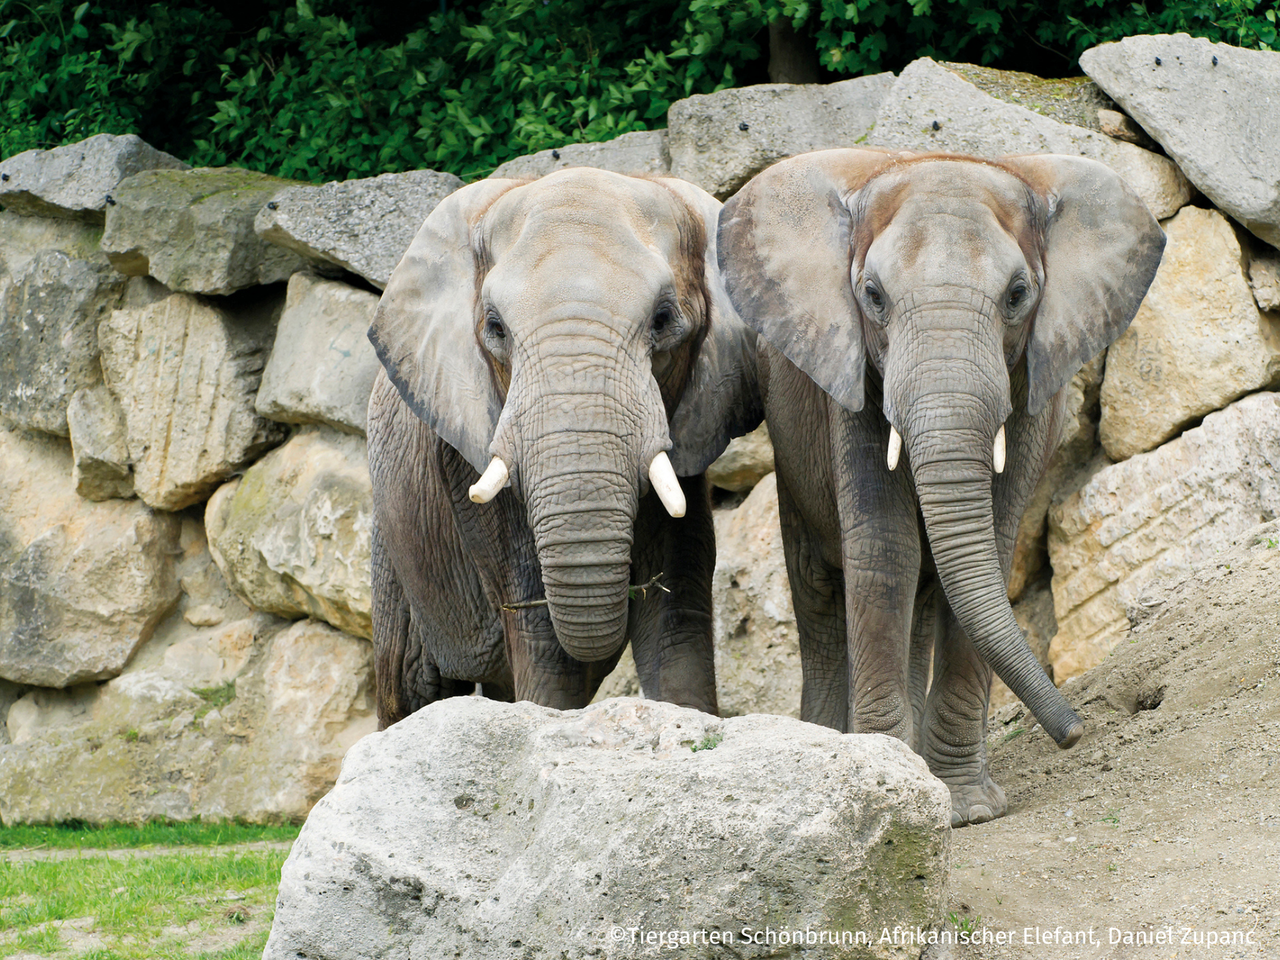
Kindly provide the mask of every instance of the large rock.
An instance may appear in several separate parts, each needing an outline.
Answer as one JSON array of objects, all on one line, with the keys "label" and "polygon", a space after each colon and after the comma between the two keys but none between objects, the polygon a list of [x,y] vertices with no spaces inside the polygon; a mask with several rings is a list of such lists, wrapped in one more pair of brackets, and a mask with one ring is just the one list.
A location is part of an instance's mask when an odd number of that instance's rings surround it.
[{"label": "large rock", "polygon": [[995,99],[1024,108],[1066,124],[1104,133],[1101,110],[1116,114],[1115,103],[1087,76],[1047,79],[1023,72],[1003,70],[966,63],[944,62],[939,64]]},{"label": "large rock", "polygon": [[1249,270],[1250,285],[1259,309],[1265,311],[1280,311],[1280,252],[1272,250],[1268,252],[1255,252],[1250,261]]},{"label": "large rock", "polygon": [[67,407],[74,392],[100,381],[97,329],[100,320],[119,302],[124,282],[97,248],[102,230],[94,225],[70,221],[23,217],[7,212],[0,214],[0,415],[24,428],[68,436]]},{"label": "large rock", "polygon": [[141,171],[153,169],[189,169],[187,164],[150,146],[135,135],[98,134],[80,142],[47,150],[30,150],[0,161],[0,205],[20,215],[79,219],[101,224],[111,195],[121,181]]},{"label": "large rock", "polygon": [[1280,152],[1274,148],[1280,140],[1280,52],[1247,50],[1183,34],[1136,36],[1087,50],[1080,56],[1081,67],[1153,137],[1206,197],[1268,243],[1280,247]]},{"label": "large rock", "polygon": [[428,214],[446,197],[464,184],[453,174],[424,170],[325,184],[321,186],[292,185],[260,203],[253,224],[258,236],[271,244],[323,264],[331,264],[355,273],[382,290]]},{"label": "large rock", "polygon": [[372,506],[365,439],[322,429],[301,433],[251,467],[244,475],[219,489],[207,504],[206,526],[213,555],[228,582],[254,608],[287,617],[313,616],[362,637],[371,637],[371,596],[370,573]]},{"label": "large rock", "polygon": [[100,501],[115,498],[126,498],[134,496],[134,482],[127,442],[127,424],[123,408],[104,384],[78,390],[73,396],[66,413],[74,459],[73,478],[76,492],[87,499]]},{"label": "large rock", "polygon": [[766,423],[762,424],[750,433],[732,440],[722,455],[707,468],[707,478],[714,486],[734,492],[750,491],[764,476],[774,471],[774,454]]},{"label": "large rock", "polygon": [[926,57],[913,62],[903,70],[882,104],[874,130],[867,139],[871,145],[916,151],[944,151],[990,157],[1008,154],[1049,153],[1086,156],[1107,164],[1139,194],[1157,218],[1167,218],[1189,201],[1191,190],[1186,179],[1170,159],[1091,130],[1065,123],[1014,103],[992,97],[947,67]]},{"label": "large rock", "polygon": [[[756,958],[801,955],[795,944],[820,943],[813,957],[919,957],[922,947],[880,942],[881,929],[935,930],[943,921],[951,804],[945,789],[903,743],[879,735],[851,736],[786,718],[755,716],[723,720],[673,705],[624,698],[568,712],[461,696],[438,702],[352,748],[335,789],[314,808],[284,867],[266,958],[388,956],[458,957],[503,960],[534,956],[627,958],[657,955],[658,933],[686,937],[670,955]],[[846,931],[858,945],[831,946]],[[713,947],[711,933],[733,940]]]},{"label": "large rock", "polygon": [[258,416],[253,406],[263,367],[274,337],[282,300],[277,294],[248,294],[219,304],[184,294],[172,294],[150,281],[132,281],[124,303],[99,328],[103,373],[126,416],[129,456],[134,465],[136,490],[145,502],[162,509],[177,510],[204,500],[220,483],[283,438],[286,428]]},{"label": "large rock", "polygon": [[239,168],[204,168],[186,171],[156,170],[139,173],[120,183],[113,193],[114,203],[108,207],[102,247],[115,268],[128,276],[151,276],[176,292],[224,295],[252,286],[283,281],[304,264],[296,254],[267,242],[254,233],[254,219],[260,209],[281,191],[297,183]]},{"label": "large rock", "polygon": [[367,334],[379,297],[340,282],[328,281],[300,272],[290,278],[285,306],[256,398],[256,411],[266,418],[288,423],[325,423],[343,430],[365,433],[369,395],[380,364]]},{"label": "large rock", "polygon": [[179,597],[173,559],[179,536],[178,518],[154,512],[136,500],[92,503],[77,496],[72,483],[72,458],[65,442],[28,437],[0,429],[0,678],[43,687],[62,687],[116,676]]},{"label": "large rock", "polygon": [[174,613],[124,674],[103,685],[86,685],[63,691],[29,690],[9,708],[6,727],[12,744],[0,747],[0,819],[6,824],[80,819],[91,822],[205,818],[282,822],[301,820],[336,779],[344,753],[358,738],[376,729],[372,698],[372,652],[369,644],[310,620],[291,625],[261,614],[208,629],[194,629]]},{"label": "large rock", "polygon": [[1280,514],[1280,476],[1274,468],[1280,461],[1280,393],[1254,394],[1206,417],[1202,424],[1155,450],[1103,468],[1051,511],[1049,542],[1058,630],[1049,651],[1058,683],[1093,666],[1128,632],[1133,611],[1154,603],[1197,562],[1207,558],[1243,531]]},{"label": "large rock", "polygon": [[668,112],[668,144],[672,175],[694,183],[721,199],[726,199],[757,173],[780,159],[814,150],[862,144],[893,81],[892,74],[884,73],[825,85],[762,84],[691,96],[672,104]]},{"label": "large rock", "polygon": [[1153,449],[1197,419],[1247,393],[1280,384],[1280,323],[1260,315],[1245,276],[1244,254],[1230,222],[1218,211],[1187,207],[1165,225],[1168,241],[1158,273],[1130,328],[1110,347],[1101,393],[1100,441],[1113,461]]},{"label": "large rock", "polygon": [[514,159],[500,165],[490,176],[494,178],[535,179],[557,170],[572,167],[590,167],[626,174],[661,176],[670,174],[670,158],[667,151],[667,130],[662,130],[629,132],[606,142],[570,144]]}]

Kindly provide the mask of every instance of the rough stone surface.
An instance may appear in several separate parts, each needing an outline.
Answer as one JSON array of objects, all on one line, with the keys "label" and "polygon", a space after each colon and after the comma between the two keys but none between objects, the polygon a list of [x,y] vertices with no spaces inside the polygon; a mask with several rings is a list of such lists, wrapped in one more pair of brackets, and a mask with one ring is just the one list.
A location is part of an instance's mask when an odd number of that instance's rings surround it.
[{"label": "rough stone surface", "polygon": [[712,484],[723,489],[735,492],[749,491],[766,475],[774,471],[774,455],[766,424],[762,423],[759,427],[747,435],[733,439],[722,455],[707,468],[707,476]]},{"label": "rough stone surface", "polygon": [[179,521],[173,516],[156,513],[137,501],[93,503],[77,496],[72,483],[72,458],[66,443],[0,429],[0,677],[19,683],[59,688],[118,675],[138,646],[146,640],[179,596],[173,558],[179,535]]},{"label": "rough stone surface", "polygon": [[[945,789],[903,743],[877,735],[851,736],[786,718],[755,716],[723,720],[665,703],[623,699],[568,712],[461,696],[436,703],[352,748],[335,789],[314,808],[285,865],[266,957],[446,956],[503,960],[531,956],[629,958],[655,955],[655,947],[631,941],[627,929],[732,931],[736,938],[727,954],[748,959],[781,956],[779,944],[747,943],[742,928],[796,931],[880,931],[882,927],[934,928],[943,922],[951,805]],[[815,957],[919,957],[920,948],[880,943],[872,936],[870,945],[820,948]]]},{"label": "rough stone surface", "polygon": [[272,198],[263,195],[252,224],[259,237],[277,247],[325,264],[331,264],[355,273],[382,290],[428,214],[446,197],[464,184],[452,174],[423,170],[317,185],[290,185]]},{"label": "rough stone surface", "polygon": [[1260,311],[1280,311],[1280,252],[1272,251],[1264,253],[1255,252],[1249,264],[1249,282]]},{"label": "rough stone surface", "polygon": [[65,220],[24,217],[8,212],[0,214],[0,416],[23,427],[67,437],[67,405],[76,390],[100,382],[97,331],[98,322],[119,302],[124,283],[97,248],[102,229],[93,225]]},{"label": "rough stone surface", "polygon": [[1080,56],[1081,67],[1151,135],[1204,195],[1268,243],[1280,247],[1280,154],[1274,147],[1280,139],[1280,54],[1269,51],[1254,51],[1179,34],[1135,36],[1089,49]]},{"label": "rough stone surface", "polygon": [[67,414],[74,463],[73,480],[77,494],[87,499],[98,501],[116,498],[128,498],[134,495],[133,475],[127,447],[127,425],[123,409],[104,384],[78,390],[72,397]]},{"label": "rough stone surface", "polygon": [[256,415],[254,401],[265,360],[274,338],[282,300],[276,293],[249,293],[217,304],[184,294],[172,294],[150,281],[132,281],[123,307],[112,313],[99,329],[103,371],[109,386],[121,403],[126,416],[129,458],[134,464],[136,490],[143,500],[160,509],[177,510],[202,501],[224,480],[284,437],[285,428]]},{"label": "rough stone surface", "polygon": [[1128,612],[1153,604],[1196,563],[1206,559],[1237,535],[1280,514],[1280,394],[1260,392],[1206,417],[1202,424],[1153,451],[1101,469],[1050,513],[1049,550],[1053,568],[1053,590],[1059,628],[1050,648],[1055,677],[1059,683],[1094,666],[1127,634],[1132,617]]},{"label": "rough stone surface", "polygon": [[297,436],[256,463],[241,477],[220,488],[208,502],[206,522],[212,553],[228,582],[252,607],[286,617],[313,616],[362,637],[371,637],[370,609],[371,493],[365,439],[320,428]]},{"label": "rough stone surface", "polygon": [[376,729],[372,698],[372,652],[369,644],[311,620],[289,625],[261,613],[212,629],[193,629],[176,614],[164,623],[123,675],[103,685],[89,684],[62,691],[29,690],[9,709],[6,726],[11,745],[0,746],[0,819],[5,823],[78,819],[94,822],[162,817],[185,820],[198,816],[275,822],[301,819],[336,780],[343,754],[359,737]]},{"label": "rough stone surface", "polygon": [[1187,207],[1165,225],[1168,241],[1157,275],[1129,330],[1110,347],[1101,394],[1100,440],[1108,455],[1115,461],[1155,448],[1198,418],[1251,391],[1280,385],[1280,323],[1260,315],[1246,279],[1242,248],[1229,221],[1218,211]]},{"label": "rough stone surface", "polygon": [[380,365],[367,334],[379,297],[339,282],[323,280],[299,271],[290,278],[284,311],[279,322],[272,352],[264,370],[255,406],[261,416],[287,423],[325,423],[342,430],[365,433],[369,396]]},{"label": "rough stone surface", "polygon": [[102,248],[116,269],[129,276],[151,276],[176,292],[225,295],[253,286],[284,281],[304,263],[292,252],[266,242],[254,232],[254,219],[260,209],[283,189],[294,186],[295,182],[237,168],[204,168],[186,171],[160,170],[141,172],[120,183],[113,194],[115,204],[108,207]]},{"label": "rough stone surface", "polygon": [[940,66],[957,75],[993,98],[1028,109],[1036,113],[1073,126],[1104,132],[1099,111],[1108,109],[1114,113],[1116,104],[1092,81],[1085,76],[1051,79],[1046,79],[1024,72],[1003,70],[971,64],[944,61]]},{"label": "rough stone surface", "polygon": [[1065,123],[1021,106],[988,95],[947,67],[926,57],[907,65],[884,100],[874,129],[868,138],[869,145],[917,151],[946,151],[990,157],[1009,154],[1050,153],[1086,156],[1107,164],[1138,193],[1159,220],[1170,216],[1190,200],[1190,184],[1170,159],[1091,130]]},{"label": "rough stone surface", "polygon": [[693,182],[723,201],[754,175],[780,159],[818,149],[855,146],[864,142],[883,100],[893,82],[893,74],[886,73],[823,85],[762,84],[697,95],[672,103],[668,113],[668,144],[672,175]]},{"label": "rough stone surface", "polygon": [[1127,115],[1116,110],[1100,109],[1097,114],[1101,132],[1113,138],[1134,144],[1145,149],[1156,149],[1158,145]]},{"label": "rough stone surface", "polygon": [[609,141],[594,143],[568,144],[559,148],[544,150],[531,155],[516,158],[501,165],[490,175],[494,178],[535,179],[557,170],[572,167],[592,167],[624,174],[665,175],[670,174],[670,158],[667,151],[667,130],[629,132]]},{"label": "rough stone surface", "polygon": [[99,134],[77,143],[46,150],[30,150],[0,161],[0,206],[22,215],[78,219],[102,223],[108,197],[122,180],[142,171],[156,168],[182,170],[189,169],[187,164],[149,145],[135,135]]}]

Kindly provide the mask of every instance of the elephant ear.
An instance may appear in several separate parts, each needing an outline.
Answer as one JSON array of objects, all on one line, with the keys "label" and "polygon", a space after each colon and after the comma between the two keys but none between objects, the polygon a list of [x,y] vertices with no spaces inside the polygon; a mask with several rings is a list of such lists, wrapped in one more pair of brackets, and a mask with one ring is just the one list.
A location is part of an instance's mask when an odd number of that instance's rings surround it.
[{"label": "elephant ear", "polygon": [[1027,348],[1029,388],[1028,409],[1032,415],[1039,413],[1081,366],[1125,333],[1155,276],[1165,245],[1165,233],[1139,196],[1113,171],[1097,161],[1079,157],[1035,155],[1000,158],[1000,162],[1019,174],[1046,203],[1047,215],[1044,249],[1044,285]]},{"label": "elephant ear", "polygon": [[709,313],[707,332],[701,344],[685,389],[673,415],[670,428],[672,444],[670,458],[677,475],[690,476],[701,474],[724,451],[730,440],[757,427],[764,416],[755,361],[756,332],[744,324],[732,304],[717,264],[717,226],[722,204],[709,194],[694,185],[678,179],[661,178],[657,181],[681,199],[694,215],[700,218],[705,230],[704,271]]},{"label": "elephant ear", "polygon": [[480,217],[497,198],[523,181],[498,179],[481,181],[465,187],[448,196],[431,212],[393,273],[380,300],[368,335],[389,377],[410,409],[480,472],[493,459],[488,452],[503,405],[474,333],[480,277],[473,232]]},{"label": "elephant ear", "polygon": [[860,315],[852,285],[854,217],[852,195],[878,174],[911,155],[861,149],[837,149],[810,153],[781,161],[756,176],[725,204],[719,219],[719,261],[731,299],[744,321],[849,411],[858,412],[864,404],[864,352]]}]

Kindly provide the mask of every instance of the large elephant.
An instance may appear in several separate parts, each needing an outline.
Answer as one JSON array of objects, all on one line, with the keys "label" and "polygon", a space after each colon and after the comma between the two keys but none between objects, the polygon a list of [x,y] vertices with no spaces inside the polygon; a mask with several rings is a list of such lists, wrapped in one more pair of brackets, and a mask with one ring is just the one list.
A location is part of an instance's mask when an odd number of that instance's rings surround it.
[{"label": "large elephant", "polygon": [[989,775],[984,738],[992,667],[1063,748],[1077,742],[1084,726],[1030,652],[1007,599],[1006,586],[1019,517],[1060,436],[1067,382],[1078,368],[1126,330],[1152,280],[1163,252],[1164,234],[1141,200],[1107,167],[1087,159],[1044,155],[989,160],[844,148],[802,155],[766,169],[725,205],[721,215],[719,255],[731,298],[745,322],[759,332],[760,383],[776,453],[779,505],[803,663],[802,717],[840,730],[895,735],[913,746],[951,790],[954,825],[984,821],[1005,813],[1005,796]]},{"label": "large elephant", "polygon": [[[384,727],[437,699],[473,691],[563,708],[586,705],[630,639],[645,696],[716,712],[710,586],[715,553],[705,468],[734,436],[752,428],[763,416],[754,371],[754,335],[734,314],[716,267],[715,233],[720,203],[682,180],[633,178],[591,169],[570,169],[530,182],[500,179],[477,182],[451,195],[431,213],[395,271],[380,302],[369,334],[384,367],[370,399],[368,435],[373,494],[373,624],[378,717]],[[635,590],[660,573],[660,587]]]}]

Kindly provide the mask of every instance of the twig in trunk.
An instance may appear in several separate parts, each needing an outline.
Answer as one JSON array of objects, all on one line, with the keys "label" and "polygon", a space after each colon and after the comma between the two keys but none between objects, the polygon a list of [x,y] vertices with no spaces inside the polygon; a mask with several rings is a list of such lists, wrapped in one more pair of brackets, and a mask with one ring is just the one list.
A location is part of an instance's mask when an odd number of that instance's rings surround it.
[{"label": "twig in trunk", "polygon": [[[628,597],[633,600],[639,598],[646,599],[648,590],[657,589],[667,593],[671,593],[670,589],[666,587],[660,582],[664,574],[660,571],[644,584],[628,586]],[[546,606],[549,602],[545,599],[502,604],[500,609],[504,611],[511,611]]]}]

